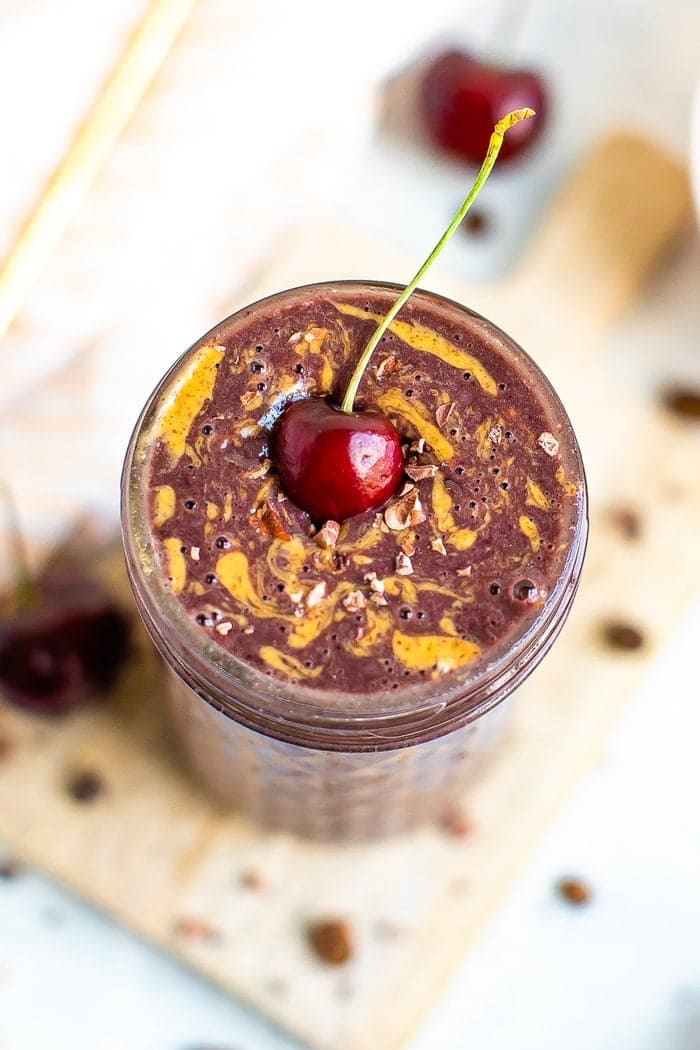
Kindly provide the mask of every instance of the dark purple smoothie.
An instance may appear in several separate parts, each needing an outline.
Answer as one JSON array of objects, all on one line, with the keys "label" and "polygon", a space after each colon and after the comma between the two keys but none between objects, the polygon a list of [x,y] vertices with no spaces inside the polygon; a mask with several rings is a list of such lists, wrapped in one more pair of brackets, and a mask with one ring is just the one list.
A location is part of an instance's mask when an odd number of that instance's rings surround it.
[{"label": "dark purple smoothie", "polygon": [[305,293],[250,310],[216,332],[188,358],[189,377],[173,388],[161,432],[149,459],[153,539],[161,557],[163,585],[177,594],[188,615],[213,642],[274,679],[298,680],[307,686],[369,694],[424,678],[438,678],[487,660],[533,618],[557,580],[568,551],[582,480],[571,471],[570,435],[554,424],[527,377],[499,353],[477,321],[462,313],[460,323],[429,299],[409,301],[383,340],[362,384],[358,406],[375,408],[391,417],[405,443],[405,484],[380,512],[368,511],[341,524],[316,522],[291,502],[280,488],[270,448],[275,421],[291,398],[325,395],[339,403],[358,357],[395,294],[384,290],[352,292],[339,287],[310,297]]},{"label": "dark purple smoothie", "polygon": [[382,507],[340,522],[314,521],[281,490],[274,460],[275,425],[292,399],[326,396],[339,404],[362,349],[400,290],[394,286],[342,281],[286,291],[243,309],[206,335],[174,365],[147,403],[127,454],[124,477],[123,522],[127,564],[138,607],[169,669],[169,701],[177,737],[191,767],[213,793],[263,823],[321,838],[367,838],[440,818],[453,806],[507,719],[507,699],[546,653],[565,621],[578,583],[587,535],[585,484],[577,441],[558,397],[537,367],[499,328],[455,303],[416,291],[382,339],[361,385],[355,408],[376,410],[391,418],[403,441],[404,475],[397,493]]}]

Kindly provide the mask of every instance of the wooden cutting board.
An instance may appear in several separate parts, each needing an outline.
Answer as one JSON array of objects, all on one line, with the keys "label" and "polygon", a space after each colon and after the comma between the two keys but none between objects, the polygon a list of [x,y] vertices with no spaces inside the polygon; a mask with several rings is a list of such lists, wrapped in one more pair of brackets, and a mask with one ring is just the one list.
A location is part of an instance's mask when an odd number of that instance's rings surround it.
[{"label": "wooden cutting board", "polygon": [[[461,838],[437,828],[369,846],[322,846],[261,830],[212,806],[178,765],[161,716],[163,673],[147,641],[139,635],[137,653],[110,699],[55,725],[31,719],[6,707],[0,708],[0,738],[7,743],[0,769],[0,836],[7,845],[127,926],[247,1001],[310,1046],[327,1050],[394,1050],[410,1036],[578,779],[598,757],[619,712],[700,584],[700,558],[692,544],[700,514],[700,491],[696,485],[699,433],[619,386],[601,353],[605,331],[640,292],[643,280],[688,220],[688,195],[683,169],[642,139],[613,135],[580,166],[562,192],[515,274],[497,287],[469,288],[444,274],[431,285],[489,313],[527,347],[551,375],[572,412],[590,475],[592,510],[590,551],[576,608],[553,652],[520,692],[508,736],[464,802],[473,831]],[[280,245],[253,285],[237,291],[239,302],[287,285],[329,276],[407,278],[413,267],[360,234],[323,222]],[[328,967],[313,956],[304,934],[308,921],[327,916],[347,918],[356,933],[356,953],[344,967]],[[612,650],[601,643],[601,626],[611,618],[638,627],[645,643],[634,652]],[[97,772],[107,789],[91,802],[77,803],[66,790],[66,780],[76,769]],[[128,602],[119,555],[114,548],[100,557],[98,565]],[[631,540],[612,512],[621,506],[640,513],[641,534]],[[31,402],[25,402],[15,423],[32,429]],[[46,394],[48,405],[61,400],[65,375]],[[647,600],[639,601],[640,572]]]}]

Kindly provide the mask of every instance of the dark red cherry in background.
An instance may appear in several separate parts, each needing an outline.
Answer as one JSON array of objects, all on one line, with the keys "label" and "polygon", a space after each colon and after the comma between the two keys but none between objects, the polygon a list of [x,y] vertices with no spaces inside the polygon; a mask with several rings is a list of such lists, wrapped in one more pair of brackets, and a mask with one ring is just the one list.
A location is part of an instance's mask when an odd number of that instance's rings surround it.
[{"label": "dark red cherry in background", "polygon": [[536,117],[513,126],[503,143],[499,158],[502,163],[526,151],[539,136],[544,126],[547,108],[547,90],[544,80],[535,72],[486,64],[461,51],[451,50],[438,55],[425,71],[420,88],[420,102],[423,118],[429,135],[440,148],[477,166],[481,165],[495,123],[510,111],[528,107],[535,111]]},{"label": "dark red cherry in background", "polygon": [[50,566],[31,583],[31,595],[13,615],[0,620],[0,697],[28,711],[39,714],[60,715],[77,706],[112,684],[129,648],[127,620],[108,594],[78,564],[64,564]]},{"label": "dark red cherry in background", "polygon": [[317,522],[329,520],[340,521],[381,505],[397,490],[403,471],[403,457],[399,434],[388,418],[373,411],[346,413],[322,399],[306,399],[293,402],[280,417],[274,435],[273,455],[282,486],[287,495]]}]

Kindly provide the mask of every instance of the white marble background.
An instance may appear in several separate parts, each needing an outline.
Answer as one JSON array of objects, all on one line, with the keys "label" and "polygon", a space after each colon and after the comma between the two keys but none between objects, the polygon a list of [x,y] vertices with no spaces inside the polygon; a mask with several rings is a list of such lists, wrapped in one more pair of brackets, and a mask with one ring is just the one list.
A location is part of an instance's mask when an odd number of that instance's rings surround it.
[{"label": "white marble background", "polygon": [[[700,630],[700,598],[632,704],[601,759],[563,811],[409,1049],[414,1050],[698,1050],[700,1046],[700,826],[696,812],[700,795],[700,689],[695,657]],[[11,1050],[280,1050],[295,1046],[242,1006],[148,948],[35,873],[0,882],[0,1049]],[[558,102],[546,152],[491,189],[487,204],[510,218],[482,253],[465,241],[453,250],[448,264],[469,274],[500,269],[558,177],[605,127],[622,121],[646,130],[679,152],[685,153],[692,91],[700,69],[700,4],[693,0],[533,0],[517,51],[550,73]],[[355,152],[326,188],[327,204],[421,256],[461,194],[462,174],[380,134],[364,155]],[[661,375],[700,379],[697,333],[700,329],[700,252],[697,242],[687,245],[652,286],[643,304],[618,330],[608,349],[623,381],[650,390]],[[495,6],[482,1],[462,5],[472,13],[451,30],[444,25],[444,10],[434,9],[434,35],[487,42]],[[15,25],[71,8],[71,2],[0,3],[1,40],[27,46]],[[582,874],[595,888],[589,908],[575,911],[557,899],[552,886],[561,874]],[[5,142],[21,152],[22,90],[4,83]],[[42,94],[50,98],[51,83],[28,61],[27,115],[42,113]],[[377,3],[378,24],[412,16],[412,3]],[[124,27],[118,18],[100,45],[107,54]],[[31,199],[26,188],[7,179],[8,161],[0,188],[12,184],[17,201]],[[424,27],[410,45],[417,52],[428,45]]]}]

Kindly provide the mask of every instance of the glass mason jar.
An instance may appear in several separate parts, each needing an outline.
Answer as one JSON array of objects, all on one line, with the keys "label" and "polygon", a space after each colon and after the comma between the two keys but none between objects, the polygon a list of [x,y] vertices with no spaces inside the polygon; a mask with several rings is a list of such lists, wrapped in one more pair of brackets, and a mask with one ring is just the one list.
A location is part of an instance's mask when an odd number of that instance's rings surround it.
[{"label": "glass mason jar", "polygon": [[489,660],[438,679],[361,696],[273,679],[213,643],[192,621],[177,598],[163,585],[163,572],[153,549],[148,516],[148,465],[160,409],[183,364],[196,349],[235,329],[237,320],[286,297],[310,295],[327,290],[392,290],[396,286],[371,282],[339,282],[283,292],[244,309],[211,330],[175,364],[150,397],[136,426],[126,456],[122,482],[122,526],[127,569],[140,614],[165,664],[163,691],[177,739],[188,765],[214,796],[262,824],[321,839],[360,839],[385,835],[446,817],[460,800],[472,774],[497,743],[510,709],[509,698],[545,655],[564,624],[576,592],[585,551],[588,527],[585,477],[579,448],[562,404],[545,376],[517,344],[491,323],[458,304],[426,292],[413,293],[450,314],[461,325],[475,326],[521,372],[549,416],[552,432],[559,435],[567,477],[575,481],[578,491],[569,547],[547,597],[522,631],[489,654]]}]

